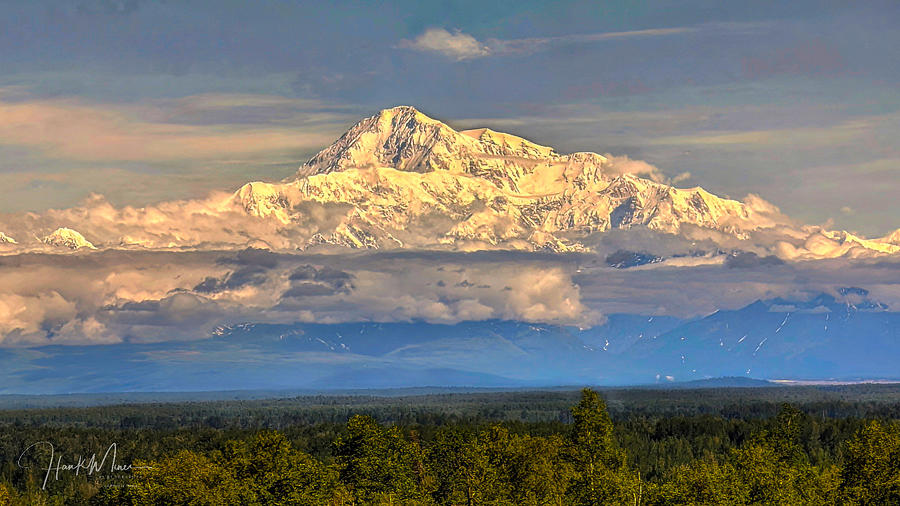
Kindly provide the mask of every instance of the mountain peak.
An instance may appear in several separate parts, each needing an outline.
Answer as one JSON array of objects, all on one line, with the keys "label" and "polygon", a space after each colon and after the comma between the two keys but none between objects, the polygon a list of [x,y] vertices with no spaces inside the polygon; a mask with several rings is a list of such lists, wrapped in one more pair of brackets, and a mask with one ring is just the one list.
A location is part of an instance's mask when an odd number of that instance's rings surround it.
[{"label": "mountain peak", "polygon": [[900,246],[900,229],[898,229],[878,240],[882,242],[898,246]]},{"label": "mountain peak", "polygon": [[[740,240],[749,239],[748,232],[774,225],[769,213],[732,200],[720,198],[700,188],[681,189],[619,170],[614,161],[596,153],[582,152],[565,155],[517,136],[484,128],[458,131],[410,106],[396,106],[363,119],[300,168],[294,182],[300,198],[312,198],[322,203],[351,203],[355,209],[331,234],[319,234],[312,241],[345,244],[409,244],[434,231],[400,238],[400,231],[412,226],[417,217],[436,213],[447,217],[455,225],[439,232],[441,245],[465,240],[493,246],[523,242],[528,247],[567,249],[581,245],[563,237],[637,226],[672,234],[681,233],[683,224],[717,230]],[[241,190],[239,197],[247,212],[261,217],[275,215],[284,223],[290,222],[283,194],[254,186]],[[892,249],[883,243],[878,251]]]},{"label": "mountain peak", "polygon": [[[401,133],[413,131],[418,127],[426,127],[440,128],[452,130],[450,127],[440,121],[430,117],[412,106],[404,105],[384,109],[371,117],[363,120],[356,125],[364,124],[369,127],[374,126],[383,131],[391,131],[396,130]],[[369,125],[367,120],[372,118],[376,119],[375,125]]]},{"label": "mountain peak", "polygon": [[69,228],[61,227],[56,230],[42,239],[43,243],[53,246],[68,248],[73,250],[77,250],[82,248],[93,249],[97,249],[94,245],[85,238],[81,233]]},{"label": "mountain peak", "polygon": [[[530,174],[540,165],[565,165],[566,160],[549,147],[542,146],[517,136],[484,128],[459,132],[439,120],[431,118],[410,106],[400,106],[384,110],[359,122],[330,146],[321,151],[300,168],[297,174],[297,179],[351,169],[390,168],[406,172],[426,173],[436,171],[445,171],[455,174],[486,178],[502,189],[517,192],[522,179]],[[606,160],[595,154],[593,158],[578,158],[578,164],[585,165],[586,159],[598,166]]]},{"label": "mountain peak", "polygon": [[352,127],[334,143],[317,154],[299,169],[296,177],[300,178],[354,168],[359,169],[389,167],[412,172],[428,172],[437,169],[432,158],[434,147],[453,145],[456,139],[447,139],[458,135],[453,129],[441,122],[429,117],[410,106],[399,106],[385,109],[372,116],[365,118]]},{"label": "mountain peak", "polygon": [[489,151],[500,152],[504,150],[523,153],[529,153],[534,156],[547,157],[558,156],[552,148],[547,146],[543,146],[514,135],[507,133],[495,131],[489,128],[480,128],[468,130],[460,131],[459,134],[476,139],[482,143]]},{"label": "mountain peak", "polygon": [[409,115],[419,116],[426,121],[436,122],[438,121],[429,117],[414,107],[409,105],[400,105],[390,108],[383,109],[376,115],[380,117],[391,117]]},{"label": "mountain peak", "polygon": [[[735,250],[736,241],[747,241],[762,256],[773,254],[785,259],[831,258],[841,256],[876,256],[900,252],[900,232],[872,240],[819,228],[795,229],[773,206],[757,198],[741,202],[719,197],[700,188],[681,188],[636,174],[617,159],[590,152],[563,154],[515,135],[484,128],[458,131],[410,106],[396,106],[364,118],[302,166],[294,179],[280,183],[249,182],[225,198],[215,193],[206,200],[166,203],[141,209],[114,210],[109,204],[95,199],[86,206],[102,206],[102,213],[91,213],[89,207],[47,216],[83,231],[105,245],[164,249],[212,244],[226,248],[245,246],[292,250],[323,247],[456,249],[468,251],[483,249],[514,249],[567,251],[603,250],[615,245],[627,253],[644,241],[642,231],[634,242],[617,233],[608,244],[597,235],[615,229],[641,229],[680,236],[684,241],[662,246],[673,256],[694,255],[698,240]],[[43,221],[35,228],[12,227],[18,239],[35,237],[20,246],[0,232],[0,249],[46,250],[48,245],[75,250],[96,249],[80,232],[63,227],[42,238],[33,234],[45,226]],[[662,258],[660,253],[639,248],[650,259]],[[229,216],[226,227],[215,218]]]}]

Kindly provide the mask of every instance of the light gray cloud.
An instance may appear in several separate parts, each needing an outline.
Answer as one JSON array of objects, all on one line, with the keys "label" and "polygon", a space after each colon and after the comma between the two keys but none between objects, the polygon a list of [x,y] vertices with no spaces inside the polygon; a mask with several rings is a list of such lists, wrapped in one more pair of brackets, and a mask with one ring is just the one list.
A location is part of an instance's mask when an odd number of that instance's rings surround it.
[{"label": "light gray cloud", "polygon": [[[787,263],[758,255],[744,254],[731,261],[706,257],[680,257],[626,270],[607,267],[604,254],[559,255],[535,253],[485,252],[477,253],[411,252],[338,254],[334,255],[278,254],[249,250],[241,253],[104,251],[87,255],[56,255],[28,254],[0,257],[0,346],[178,341],[209,338],[216,327],[248,322],[277,324],[422,321],[445,324],[496,319],[590,327],[602,323],[609,313],[686,316],[707,315],[715,310],[739,308],[756,300],[777,297],[806,297],[816,293],[835,293],[840,287],[859,286],[869,291],[871,298],[900,311],[900,264],[894,259],[867,261],[845,259]],[[632,236],[632,247],[641,247]]]},{"label": "light gray cloud", "polygon": [[8,197],[0,202],[0,212],[37,211],[76,204],[93,191],[109,195],[116,204],[143,205],[176,198],[197,198],[214,189],[237,186],[255,178],[278,178],[291,174],[302,159],[333,140],[358,113],[348,113],[348,108],[314,100],[291,98],[280,95],[237,93],[205,93],[175,98],[149,98],[125,104],[100,102],[72,96],[42,97],[14,88],[0,86],[0,174],[8,190]]},{"label": "light gray cloud", "polygon": [[598,323],[603,317],[581,303],[579,289],[570,279],[574,268],[570,263],[549,262],[544,256],[524,257],[525,261],[512,266],[500,257],[485,257],[475,262],[471,256],[448,254],[291,255],[249,250],[236,253],[196,252],[137,252],[107,251],[91,255],[56,255],[28,254],[2,257],[0,268],[0,346],[28,346],[46,344],[92,344],[125,341],[149,342],[206,338],[214,327],[248,321],[267,323],[374,321],[426,321],[438,323],[495,319],[586,325]]},{"label": "light gray cloud", "polygon": [[690,172],[683,172],[672,177],[666,175],[658,167],[643,160],[639,160],[630,158],[626,155],[617,156],[608,153],[606,156],[610,163],[608,167],[604,167],[604,170],[615,176],[627,174],[633,174],[642,177],[648,178],[656,182],[671,185],[688,180],[691,176]]},{"label": "light gray cloud", "polygon": [[686,317],[707,315],[719,310],[740,308],[757,300],[781,297],[791,299],[804,300],[821,293],[839,295],[839,288],[850,286],[862,286],[869,290],[871,298],[885,304],[895,311],[900,310],[900,283],[895,273],[900,272],[900,262],[894,260],[882,262],[858,261],[847,259],[825,260],[810,262],[782,263],[772,259],[767,261],[745,262],[743,268],[720,264],[689,267],[675,266],[665,263],[647,265],[639,269],[620,270],[586,266],[574,279],[579,286],[583,304],[605,314],[630,313]]},{"label": "light gray cloud", "polygon": [[609,40],[656,37],[665,36],[695,32],[698,29],[686,27],[675,27],[611,32],[605,32],[546,37],[511,39],[488,39],[488,46],[492,51],[502,54],[525,54],[541,50],[551,45],[566,44],[582,44]]},{"label": "light gray cloud", "polygon": [[424,52],[433,52],[456,61],[461,61],[492,56],[503,56],[527,54],[542,50],[554,45],[569,44],[583,44],[608,40],[667,36],[693,32],[697,29],[684,27],[675,27],[626,31],[577,34],[560,36],[508,39],[490,38],[483,42],[459,30],[449,31],[442,28],[430,28],[412,40],[403,40],[396,47]]},{"label": "light gray cloud", "polygon": [[460,61],[488,56],[491,54],[491,50],[472,36],[457,30],[451,32],[441,28],[430,28],[412,40],[402,40],[398,47],[426,52],[435,52],[453,60]]}]

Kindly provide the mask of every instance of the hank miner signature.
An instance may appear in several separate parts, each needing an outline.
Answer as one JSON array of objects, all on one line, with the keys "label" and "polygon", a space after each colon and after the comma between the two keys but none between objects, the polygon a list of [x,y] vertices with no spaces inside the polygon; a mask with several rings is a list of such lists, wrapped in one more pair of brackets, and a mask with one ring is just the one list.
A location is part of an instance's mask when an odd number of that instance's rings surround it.
[{"label": "hank miner signature", "polygon": [[[17,461],[17,465],[22,468],[31,467],[22,464],[23,459],[30,453],[42,448],[49,448],[49,460],[46,469],[45,477],[41,489],[46,489],[47,484],[51,477],[58,481],[61,472],[74,472],[76,476],[82,473],[86,476],[103,473],[105,467],[109,474],[126,472],[135,469],[152,469],[148,466],[134,466],[130,464],[123,464],[117,463],[117,446],[115,442],[109,445],[102,458],[98,462],[96,453],[87,458],[81,455],[77,455],[77,460],[73,459],[71,463],[63,463],[63,453],[57,455],[53,444],[46,441],[41,441],[32,444],[24,449]],[[107,467],[107,458],[111,459]]]}]

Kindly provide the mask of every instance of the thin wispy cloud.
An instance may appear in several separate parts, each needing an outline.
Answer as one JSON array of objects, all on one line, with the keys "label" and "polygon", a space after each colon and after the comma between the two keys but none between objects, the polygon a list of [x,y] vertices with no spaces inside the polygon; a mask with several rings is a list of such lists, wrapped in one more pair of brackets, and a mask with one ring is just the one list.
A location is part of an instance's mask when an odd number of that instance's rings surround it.
[{"label": "thin wispy cloud", "polygon": [[499,54],[525,54],[538,51],[554,45],[571,44],[582,44],[617,39],[642,38],[667,36],[693,32],[697,29],[685,27],[678,27],[674,28],[665,28],[583,34],[549,37],[513,39],[506,40],[498,39],[490,39],[487,44]]},{"label": "thin wispy cloud", "polygon": [[414,39],[401,41],[398,47],[424,52],[437,53],[452,60],[461,61],[492,56],[503,56],[529,54],[557,45],[570,44],[583,44],[618,39],[658,37],[694,32],[696,28],[682,27],[611,32],[604,32],[558,36],[509,39],[490,38],[483,42],[459,30],[449,31],[442,28],[430,28]]},{"label": "thin wispy cloud", "polygon": [[128,107],[63,99],[42,99],[19,101],[0,101],[0,144],[33,149],[48,157],[81,161],[135,161],[146,162],[200,159],[226,159],[268,152],[279,152],[315,149],[331,141],[339,127],[323,128],[321,124],[309,129],[269,124],[233,124],[225,119],[205,124],[188,124],[178,121],[178,115],[200,110],[211,111],[252,106],[283,108],[290,99],[271,97],[203,95],[194,100],[188,97],[174,101],[166,107],[156,106]]},{"label": "thin wispy cloud", "polygon": [[871,138],[887,127],[895,127],[900,119],[900,115],[893,113],[876,116],[862,116],[826,126],[806,126],[790,128],[763,129],[743,131],[726,131],[700,132],[690,135],[680,135],[660,137],[649,141],[650,144],[669,145],[784,145],[822,146],[856,142]]}]

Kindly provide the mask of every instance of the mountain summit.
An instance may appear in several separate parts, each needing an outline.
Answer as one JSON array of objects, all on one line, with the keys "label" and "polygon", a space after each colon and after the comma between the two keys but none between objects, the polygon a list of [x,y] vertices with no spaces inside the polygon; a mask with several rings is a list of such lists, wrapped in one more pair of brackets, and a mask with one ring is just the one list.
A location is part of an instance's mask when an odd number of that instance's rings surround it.
[{"label": "mountain summit", "polygon": [[[621,171],[606,156],[586,151],[563,156],[554,150],[519,137],[485,128],[459,131],[406,105],[384,110],[357,123],[337,141],[311,158],[288,184],[301,185],[303,198],[323,202],[341,202],[353,205],[355,211],[329,236],[320,235],[314,240],[358,247],[379,247],[411,243],[422,246],[423,233],[432,244],[444,245],[462,243],[471,248],[502,247],[525,249],[577,250],[586,248],[576,236],[638,225],[663,232],[677,233],[686,225],[709,228],[739,237],[747,231],[772,224],[771,218],[743,203],[714,196],[700,188],[680,189]],[[422,217],[440,215],[448,227],[431,231],[419,230],[414,238],[408,233]],[[242,200],[248,209],[261,209],[257,200]]]},{"label": "mountain summit", "polygon": [[[2,250],[44,249],[126,248],[172,249],[257,247],[289,251],[332,246],[356,248],[471,250],[498,249],[567,251],[643,251],[658,256],[667,253],[655,250],[660,242],[667,242],[668,255],[697,255],[699,247],[708,252],[741,250],[788,259],[805,259],[893,254],[900,251],[898,233],[882,239],[865,239],[851,234],[795,224],[782,215],[776,207],[753,195],[742,202],[716,196],[699,187],[678,189],[646,171],[653,167],[591,152],[564,154],[522,138],[486,128],[459,131],[406,105],[381,111],[361,121],[303,165],[293,177],[279,183],[249,182],[232,194],[213,193],[208,199],[166,202],[144,208],[115,208],[97,195],[80,207],[0,222]],[[646,234],[615,234],[623,244],[611,244],[610,230],[642,229],[659,235],[648,239]],[[35,233],[58,227],[60,222],[70,224],[74,230],[62,229],[40,241]],[[29,238],[19,245],[3,237]]]},{"label": "mountain summit", "polygon": [[[523,190],[519,186],[523,179],[532,173],[538,165],[553,162],[564,163],[567,158],[559,155],[551,148],[533,143],[522,138],[485,129],[458,132],[442,122],[431,118],[409,106],[400,106],[384,110],[359,122],[333,144],[320,152],[300,168],[297,174],[300,178],[354,168],[359,169],[389,167],[402,171],[423,173],[441,171],[484,178],[501,188],[516,192]],[[590,152],[590,161],[598,166],[607,161],[604,157]]]}]

